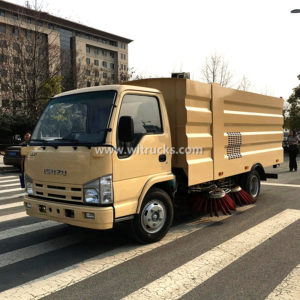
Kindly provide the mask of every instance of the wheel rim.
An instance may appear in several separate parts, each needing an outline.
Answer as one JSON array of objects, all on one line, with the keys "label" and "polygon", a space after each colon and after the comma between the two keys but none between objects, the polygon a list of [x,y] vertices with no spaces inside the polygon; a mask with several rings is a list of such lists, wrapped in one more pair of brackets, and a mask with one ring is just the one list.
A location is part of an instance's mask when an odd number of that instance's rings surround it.
[{"label": "wheel rim", "polygon": [[257,176],[253,176],[250,181],[250,193],[253,198],[257,197],[259,190],[259,178],[258,180]]},{"label": "wheel rim", "polygon": [[157,232],[161,230],[165,223],[167,214],[165,206],[160,200],[152,200],[146,204],[142,211],[141,218],[141,222],[143,229],[147,232],[152,234]]}]

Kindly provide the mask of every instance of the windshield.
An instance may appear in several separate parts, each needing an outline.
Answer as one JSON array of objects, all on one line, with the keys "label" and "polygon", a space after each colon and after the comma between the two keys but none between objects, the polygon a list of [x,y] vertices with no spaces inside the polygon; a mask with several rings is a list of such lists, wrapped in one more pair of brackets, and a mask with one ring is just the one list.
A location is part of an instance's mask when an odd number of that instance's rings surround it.
[{"label": "windshield", "polygon": [[68,95],[52,99],[49,103],[38,122],[31,138],[31,143],[59,144],[103,144],[105,140],[111,113],[116,95],[116,91],[100,91],[96,92],[91,92]]}]

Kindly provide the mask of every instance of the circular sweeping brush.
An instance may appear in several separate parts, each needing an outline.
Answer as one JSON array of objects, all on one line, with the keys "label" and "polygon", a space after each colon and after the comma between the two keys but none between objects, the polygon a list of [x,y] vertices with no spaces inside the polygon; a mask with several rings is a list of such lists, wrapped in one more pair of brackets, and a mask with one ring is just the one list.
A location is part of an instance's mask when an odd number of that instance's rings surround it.
[{"label": "circular sweeping brush", "polygon": [[254,203],[254,199],[245,191],[239,186],[234,186],[236,187],[232,188],[230,194],[232,199],[234,200],[235,204],[240,206],[245,205],[253,204]]},{"label": "circular sweeping brush", "polygon": [[[221,210],[224,215],[229,214],[231,214],[230,210],[235,210],[235,202],[232,200],[228,194],[229,191],[218,188],[215,189],[209,192],[209,198],[207,202],[207,204],[209,211],[211,217],[214,210],[215,215],[219,217],[218,211]],[[207,211],[207,206],[204,210],[205,214]]]}]

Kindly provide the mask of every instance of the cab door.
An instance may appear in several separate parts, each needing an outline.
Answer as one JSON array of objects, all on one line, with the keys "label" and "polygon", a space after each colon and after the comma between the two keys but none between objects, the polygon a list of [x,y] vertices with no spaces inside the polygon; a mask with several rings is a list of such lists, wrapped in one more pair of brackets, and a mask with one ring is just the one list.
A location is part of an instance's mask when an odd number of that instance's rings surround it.
[{"label": "cab door", "polygon": [[159,174],[171,172],[171,155],[170,151],[171,143],[170,133],[168,119],[163,100],[158,95],[149,93],[130,92],[125,94],[121,101],[118,122],[122,116],[130,116],[133,121],[133,141],[125,143],[118,140],[118,135],[116,131],[116,140],[117,150],[113,156],[113,178],[114,184],[115,218],[132,214],[136,212],[138,199],[146,182],[152,177]]}]

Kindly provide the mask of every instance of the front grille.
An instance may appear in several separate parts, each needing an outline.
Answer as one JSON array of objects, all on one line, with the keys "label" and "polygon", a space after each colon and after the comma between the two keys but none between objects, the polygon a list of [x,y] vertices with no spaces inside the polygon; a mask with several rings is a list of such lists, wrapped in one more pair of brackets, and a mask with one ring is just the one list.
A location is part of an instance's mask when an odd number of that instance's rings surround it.
[{"label": "front grille", "polygon": [[55,200],[61,200],[77,202],[83,202],[83,188],[75,185],[63,184],[59,184],[55,183],[55,184],[39,182],[35,182],[34,185],[34,195],[39,196],[43,196],[43,198],[46,198]]}]

